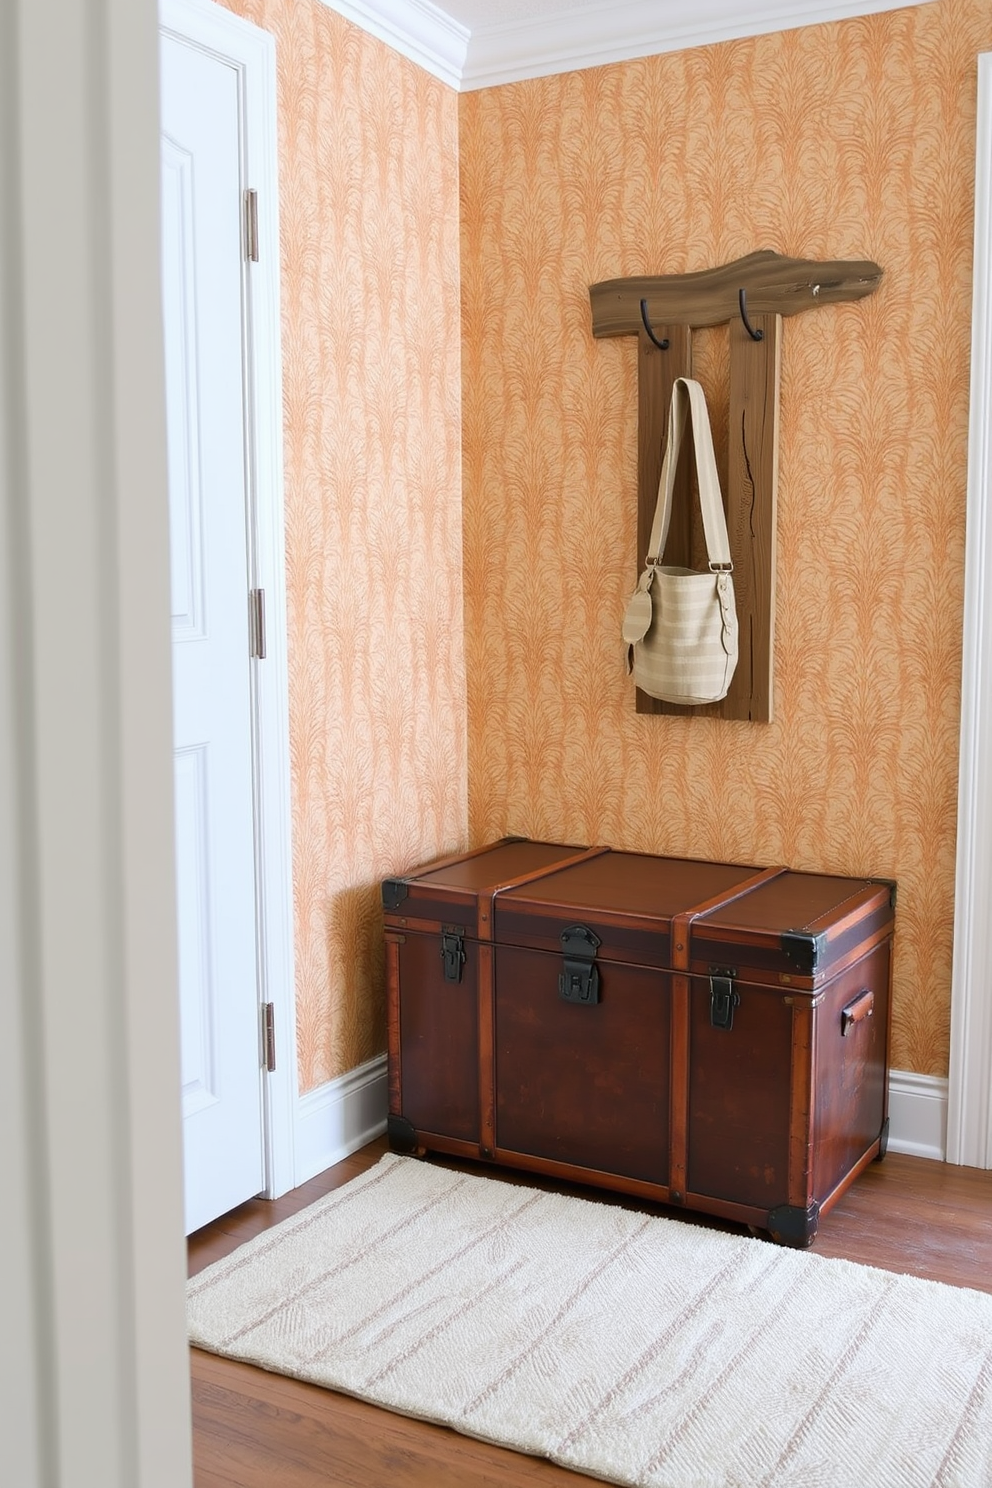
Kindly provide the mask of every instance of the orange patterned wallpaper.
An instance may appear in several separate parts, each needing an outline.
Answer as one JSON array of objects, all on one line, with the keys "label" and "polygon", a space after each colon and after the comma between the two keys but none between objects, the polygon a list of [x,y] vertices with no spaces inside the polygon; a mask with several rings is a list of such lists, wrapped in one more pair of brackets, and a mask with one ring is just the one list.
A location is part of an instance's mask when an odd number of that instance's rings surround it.
[{"label": "orange patterned wallpaper", "polygon": [[[507,831],[654,851],[899,879],[893,1065],[929,1074],[946,1073],[953,902],[972,258],[976,53],[992,47],[988,0],[942,0],[937,4],[469,93],[460,98],[465,586],[471,838],[477,842]],[[774,723],[636,716],[618,631],[635,576],[636,341],[592,339],[587,286],[606,277],[706,269],[761,247],[804,258],[875,258],[886,277],[874,298],[786,320],[783,342]],[[701,335],[703,379],[722,363],[716,331]]]},{"label": "orange patterned wallpaper", "polygon": [[463,845],[466,829],[466,765],[461,553],[457,96],[451,89],[315,0],[227,0],[230,9],[274,33],[277,44],[292,777],[299,1079],[304,1092],[378,1054],[385,1047],[379,882],[383,876]]},{"label": "orange patterned wallpaper", "polygon": [[[474,842],[508,830],[651,850],[896,876],[901,884],[893,1063],[925,1073],[946,1072],[953,894],[977,51],[992,48],[992,19],[983,0],[961,0],[466,94],[461,97],[315,0],[220,0],[276,34],[279,70],[287,516],[300,1084],[305,1092],[383,1048],[377,878],[465,842],[465,660],[468,668],[469,829]],[[887,274],[873,299],[786,321],[783,356],[775,718],[770,726],[635,716],[616,631],[633,575],[636,397],[633,341],[592,341],[587,285],[619,274],[679,272],[725,262],[759,246],[802,257],[875,257]],[[699,372],[714,395],[723,358],[719,331],[699,337]],[[464,521],[465,659],[462,652],[462,525]],[[460,155],[462,307],[458,312]]]}]

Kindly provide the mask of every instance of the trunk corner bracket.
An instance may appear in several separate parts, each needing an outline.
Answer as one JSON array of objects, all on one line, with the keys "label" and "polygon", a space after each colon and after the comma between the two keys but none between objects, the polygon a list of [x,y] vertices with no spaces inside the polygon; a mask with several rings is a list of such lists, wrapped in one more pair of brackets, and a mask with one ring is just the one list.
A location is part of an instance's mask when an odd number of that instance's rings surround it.
[{"label": "trunk corner bracket", "polygon": [[825,936],[817,936],[802,930],[782,931],[781,938],[781,948],[783,953],[801,975],[814,975],[817,971],[820,957],[825,945]]},{"label": "trunk corner bracket", "polygon": [[387,1118],[387,1137],[391,1151],[403,1154],[412,1154],[417,1150],[418,1142],[416,1130],[411,1122],[401,1114],[390,1114]]},{"label": "trunk corner bracket", "polygon": [[778,1243],[791,1248],[806,1249],[812,1244],[818,1229],[820,1207],[818,1202],[813,1201],[807,1208],[787,1204],[779,1206],[769,1211],[767,1218],[767,1227],[772,1236]]},{"label": "trunk corner bracket", "polygon": [[408,886],[405,880],[398,878],[394,878],[383,881],[381,892],[383,909],[387,911],[395,910],[408,897]]}]

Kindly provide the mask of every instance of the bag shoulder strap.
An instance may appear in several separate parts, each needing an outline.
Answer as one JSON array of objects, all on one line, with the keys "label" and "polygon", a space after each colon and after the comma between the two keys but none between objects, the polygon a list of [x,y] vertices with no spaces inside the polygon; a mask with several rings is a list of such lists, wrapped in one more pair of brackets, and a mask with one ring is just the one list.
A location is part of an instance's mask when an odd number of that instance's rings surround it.
[{"label": "bag shoulder strap", "polygon": [[691,417],[700,503],[709,567],[733,571],[729,543],[710,426],[703,389],[695,379],[679,377],[673,383],[667,433],[657,501],[646,558],[647,564],[656,564],[664,550],[671,519],[676,469],[688,412]]}]

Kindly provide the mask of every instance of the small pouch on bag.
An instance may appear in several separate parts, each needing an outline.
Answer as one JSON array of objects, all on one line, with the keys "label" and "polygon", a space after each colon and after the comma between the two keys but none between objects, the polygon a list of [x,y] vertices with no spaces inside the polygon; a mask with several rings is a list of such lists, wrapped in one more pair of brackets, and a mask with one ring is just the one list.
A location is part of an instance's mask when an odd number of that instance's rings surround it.
[{"label": "small pouch on bag", "polygon": [[622,630],[623,639],[630,647],[643,640],[652,623],[653,609],[650,591],[654,574],[653,569],[646,569],[627,605]]},{"label": "small pouch on bag", "polygon": [[[704,393],[698,381],[680,377],[674,382],[658,497],[645,567],[625,612],[622,633],[628,648],[628,671],[632,671],[636,685],[652,697],[683,705],[699,705],[721,700],[728,691],[738,659],[738,632],[729,544]],[[659,564],[670,526],[676,469],[687,412],[692,420],[700,501],[709,569],[703,572]]]}]

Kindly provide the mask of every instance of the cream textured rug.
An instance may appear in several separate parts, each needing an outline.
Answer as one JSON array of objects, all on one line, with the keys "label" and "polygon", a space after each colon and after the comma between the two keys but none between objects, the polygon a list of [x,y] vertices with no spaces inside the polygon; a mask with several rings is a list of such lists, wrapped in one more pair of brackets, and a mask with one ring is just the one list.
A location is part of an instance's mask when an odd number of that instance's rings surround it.
[{"label": "cream textured rug", "polygon": [[193,1278],[189,1285],[190,1338],[203,1348],[336,1389],[617,1483],[695,1488],[986,1488],[992,1485],[992,1295],[921,1281],[626,1210],[453,1172],[414,1159],[388,1156],[370,1171]]}]

